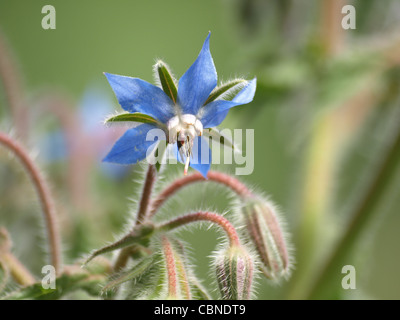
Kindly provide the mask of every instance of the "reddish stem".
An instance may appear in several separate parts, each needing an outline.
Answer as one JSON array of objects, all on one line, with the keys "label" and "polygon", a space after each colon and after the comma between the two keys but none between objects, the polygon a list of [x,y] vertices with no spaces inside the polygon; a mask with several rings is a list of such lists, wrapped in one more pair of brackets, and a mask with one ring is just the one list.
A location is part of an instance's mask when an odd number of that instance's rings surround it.
[{"label": "reddish stem", "polygon": [[174,257],[173,250],[170,243],[166,237],[162,237],[162,243],[164,252],[166,259],[166,264],[168,279],[168,296],[171,298],[177,297],[177,281],[175,260]]},{"label": "reddish stem", "polygon": [[237,179],[227,174],[215,171],[209,171],[206,179],[199,173],[194,173],[176,180],[159,194],[157,198],[152,202],[151,209],[149,213],[150,218],[155,215],[155,214],[169,197],[173,196],[177,192],[184,187],[193,183],[198,182],[213,181],[224,185],[242,197],[251,197],[252,195],[251,191],[241,182]]},{"label": "reddish stem", "polygon": [[210,212],[196,212],[198,213],[193,213],[182,216],[168,222],[160,226],[158,229],[168,231],[184,225],[189,223],[201,221],[207,221],[215,223],[219,225],[226,233],[229,239],[231,246],[240,246],[240,241],[237,232],[233,225],[224,217],[218,214]]},{"label": "reddish stem", "polygon": [[148,211],[150,201],[153,187],[156,179],[156,170],[154,165],[149,164],[147,172],[140,202],[137,217],[136,224],[139,224],[143,222],[145,218]]},{"label": "reddish stem", "polygon": [[28,133],[28,111],[25,105],[25,99],[22,88],[20,73],[12,56],[12,53],[3,34],[0,29],[0,78],[2,81],[4,88],[4,93],[11,112],[18,136],[24,141],[26,140]]},{"label": "reddish stem", "polygon": [[21,145],[15,141],[5,133],[0,132],[0,143],[11,150],[20,160],[30,177],[38,194],[41,206],[44,214],[49,240],[50,251],[52,264],[58,274],[60,270],[61,259],[60,250],[60,241],[59,234],[56,222],[56,213],[55,206],[48,187],[38,168]]}]

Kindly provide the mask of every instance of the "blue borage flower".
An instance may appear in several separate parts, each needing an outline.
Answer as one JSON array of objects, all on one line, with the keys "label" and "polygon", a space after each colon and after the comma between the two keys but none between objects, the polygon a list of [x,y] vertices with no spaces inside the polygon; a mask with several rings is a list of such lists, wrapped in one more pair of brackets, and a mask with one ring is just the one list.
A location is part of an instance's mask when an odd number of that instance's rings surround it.
[{"label": "blue borage flower", "polygon": [[[105,73],[120,105],[127,112],[107,119],[106,123],[132,122],[136,125],[128,130],[116,143],[103,161],[124,164],[132,164],[144,159],[150,148],[154,149],[156,145],[153,140],[149,141],[145,138],[150,130],[158,128],[164,131],[168,143],[173,144],[179,161],[185,163],[185,175],[189,165],[206,177],[211,163],[211,153],[207,142],[203,136],[208,134],[224,120],[230,108],[239,105],[246,104],[252,101],[256,90],[256,78],[250,81],[242,79],[236,79],[217,87],[217,74],[209,47],[210,32],[209,33],[196,60],[177,83],[164,62],[158,61],[154,68],[158,78],[159,86],[153,85],[141,79]],[[202,157],[202,153],[207,153],[208,157]]]}]

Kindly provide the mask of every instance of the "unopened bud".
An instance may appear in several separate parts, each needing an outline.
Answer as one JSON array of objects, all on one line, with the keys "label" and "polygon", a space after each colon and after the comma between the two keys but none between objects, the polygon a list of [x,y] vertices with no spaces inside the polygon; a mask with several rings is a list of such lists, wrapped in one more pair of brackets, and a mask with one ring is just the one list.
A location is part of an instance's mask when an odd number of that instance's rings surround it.
[{"label": "unopened bud", "polygon": [[283,276],[287,276],[290,268],[290,262],[285,238],[275,209],[273,205],[261,199],[247,199],[242,208],[242,212],[247,233],[252,243],[255,247],[261,261],[261,270],[267,278],[276,280]]},{"label": "unopened bud", "polygon": [[251,257],[245,249],[241,246],[234,245],[226,249],[217,255],[216,266],[217,279],[222,299],[227,300],[246,300],[251,299],[253,274],[253,262]]},{"label": "unopened bud", "polygon": [[208,295],[194,276],[186,260],[182,243],[175,239],[164,236],[162,239],[162,251],[165,264],[166,276],[165,275],[167,290],[167,295],[166,299],[181,300],[187,300],[195,298],[203,298],[208,297]]}]

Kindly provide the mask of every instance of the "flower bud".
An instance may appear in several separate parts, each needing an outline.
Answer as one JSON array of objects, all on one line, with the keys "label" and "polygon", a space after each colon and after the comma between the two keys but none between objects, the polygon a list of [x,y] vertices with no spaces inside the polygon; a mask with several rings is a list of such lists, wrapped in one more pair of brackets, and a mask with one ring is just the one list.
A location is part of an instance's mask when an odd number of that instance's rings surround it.
[{"label": "flower bud", "polygon": [[130,269],[121,273],[106,285],[103,289],[103,293],[106,294],[120,285],[124,284],[124,298],[136,300],[140,299],[149,300],[187,300],[191,299],[202,300],[210,299],[209,295],[195,276],[187,262],[186,256],[184,250],[184,246],[179,240],[163,235],[159,242],[160,247],[157,247],[154,253],[144,258],[137,263]]},{"label": "flower bud", "polygon": [[217,279],[222,299],[227,300],[246,300],[251,299],[253,274],[253,262],[251,257],[245,249],[241,246],[234,245],[217,255],[216,266]]},{"label": "flower bud", "polygon": [[276,280],[283,276],[287,276],[290,268],[290,262],[286,243],[276,211],[273,205],[263,200],[255,198],[246,200],[242,208],[242,212],[247,233],[251,242],[254,246],[262,263],[261,265],[261,269],[265,276],[270,279]]},{"label": "flower bud", "polygon": [[207,293],[195,276],[186,260],[186,257],[184,251],[184,245],[179,241],[173,238],[163,236],[161,241],[162,247],[162,254],[165,266],[165,275],[161,277],[166,280],[164,283],[167,294],[166,299],[180,300],[199,299],[208,299],[209,297]]}]

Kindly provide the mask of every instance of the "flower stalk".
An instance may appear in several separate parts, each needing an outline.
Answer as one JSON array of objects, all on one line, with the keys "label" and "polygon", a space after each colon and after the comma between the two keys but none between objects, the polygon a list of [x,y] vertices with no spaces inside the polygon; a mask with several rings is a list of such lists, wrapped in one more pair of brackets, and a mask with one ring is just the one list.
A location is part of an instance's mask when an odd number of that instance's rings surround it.
[{"label": "flower stalk", "polygon": [[223,185],[227,187],[237,194],[240,198],[249,198],[253,197],[252,193],[244,184],[234,177],[224,173],[215,171],[209,171],[206,180],[201,174],[197,172],[181,178],[177,179],[173,182],[158,195],[152,203],[149,213],[149,218],[153,217],[166,201],[175,194],[183,188],[194,183],[199,182],[203,182],[212,181]]},{"label": "flower stalk", "polygon": [[[141,225],[146,219],[146,215],[148,211],[149,205],[154,184],[157,178],[157,174],[156,169],[154,165],[149,164],[146,175],[143,188],[138,210],[137,216],[135,224],[132,229],[132,233],[136,231],[137,226]],[[126,265],[133,252],[137,252],[136,248],[130,246],[122,249],[119,253],[114,265],[114,270],[118,271],[123,269]]]},{"label": "flower stalk", "polygon": [[28,126],[29,124],[27,111],[25,107],[25,100],[21,83],[21,76],[7,44],[5,37],[0,29],[0,78],[4,87],[4,93],[8,103],[15,126],[19,138],[25,141],[28,135]]},{"label": "flower stalk", "polygon": [[202,221],[208,221],[216,224],[220,226],[225,232],[229,240],[230,246],[240,246],[240,241],[237,232],[233,225],[224,217],[218,214],[210,212],[201,212],[188,214],[174,219],[163,224],[157,227],[155,229],[162,232],[166,232],[172,230],[190,223]]},{"label": "flower stalk", "polygon": [[10,150],[18,157],[32,181],[38,195],[46,225],[50,250],[51,262],[56,271],[56,275],[60,273],[61,265],[61,243],[57,223],[56,210],[55,205],[48,186],[45,181],[39,170],[21,144],[15,141],[8,135],[0,131],[0,143]]},{"label": "flower stalk", "polygon": [[155,182],[157,177],[156,173],[156,169],[154,165],[149,164],[143,188],[142,195],[140,201],[138,212],[136,220],[136,225],[143,223],[146,217],[150,201],[153,188]]}]

